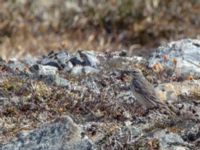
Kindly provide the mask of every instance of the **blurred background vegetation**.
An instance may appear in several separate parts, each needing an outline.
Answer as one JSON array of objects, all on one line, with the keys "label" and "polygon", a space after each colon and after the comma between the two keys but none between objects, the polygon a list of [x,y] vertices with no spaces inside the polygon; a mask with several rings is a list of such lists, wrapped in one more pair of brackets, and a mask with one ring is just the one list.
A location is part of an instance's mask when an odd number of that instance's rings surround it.
[{"label": "blurred background vegetation", "polygon": [[200,31],[200,0],[0,0],[0,54],[4,59],[7,58],[14,57],[18,58],[27,54],[41,55],[47,50],[67,48],[71,50],[80,49],[91,49],[99,51],[111,51],[123,49],[134,51],[137,49],[142,49],[146,50],[160,45],[162,41],[166,42],[183,38],[198,38]]}]

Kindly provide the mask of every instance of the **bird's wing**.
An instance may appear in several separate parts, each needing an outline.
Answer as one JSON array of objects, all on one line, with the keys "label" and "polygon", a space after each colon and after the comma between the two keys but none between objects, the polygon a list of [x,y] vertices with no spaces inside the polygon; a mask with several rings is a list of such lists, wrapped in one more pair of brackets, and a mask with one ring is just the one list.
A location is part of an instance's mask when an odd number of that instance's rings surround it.
[{"label": "bird's wing", "polygon": [[134,81],[133,85],[134,83],[134,88],[135,92],[140,93],[143,98],[147,101],[147,103],[151,104],[153,106],[157,107],[159,104],[160,103],[157,98],[155,93],[154,88],[148,81],[144,80],[138,81],[134,80],[133,83]]}]

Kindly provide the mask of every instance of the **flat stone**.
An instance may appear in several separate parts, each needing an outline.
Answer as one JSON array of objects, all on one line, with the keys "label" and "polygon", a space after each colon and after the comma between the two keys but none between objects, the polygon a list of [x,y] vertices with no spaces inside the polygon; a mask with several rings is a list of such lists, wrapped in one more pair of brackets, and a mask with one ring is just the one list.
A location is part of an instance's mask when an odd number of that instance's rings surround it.
[{"label": "flat stone", "polygon": [[34,65],[30,67],[30,71],[34,74],[36,74],[40,76],[41,74],[43,76],[56,75],[56,74],[58,70],[58,68],[56,67],[50,66],[42,65],[36,64],[38,65]]},{"label": "flat stone", "polygon": [[45,56],[38,61],[40,64],[50,66],[57,67],[59,69],[63,69],[71,57],[66,51],[52,52],[54,51],[50,52],[47,56]]},{"label": "flat stone", "polygon": [[71,74],[76,75],[81,75],[83,72],[83,67],[81,66],[77,66],[73,67],[73,69],[71,70]]},{"label": "flat stone", "polygon": [[71,59],[70,60],[74,66],[75,65],[90,66],[96,68],[97,68],[98,63],[99,65],[99,60],[97,58],[95,53],[91,51],[87,51],[83,50],[85,51],[78,51],[78,53]]},{"label": "flat stone", "polygon": [[70,61],[68,61],[65,66],[63,70],[65,71],[63,72],[68,72],[72,70],[74,66],[73,65]]},{"label": "flat stone", "polygon": [[99,60],[97,59],[96,54],[92,51],[80,51],[79,54],[84,60],[85,61],[85,65],[97,68],[98,63],[99,65]]},{"label": "flat stone", "polygon": [[85,74],[89,74],[98,73],[100,71],[97,69],[89,66],[85,66],[83,69],[83,70]]},{"label": "flat stone", "polygon": [[78,125],[73,122],[71,118],[67,116],[68,117],[63,117],[55,120],[54,122],[50,123],[47,124],[33,130],[20,132],[12,139],[2,144],[0,144],[0,149],[3,150],[52,150],[56,150],[60,149],[65,150],[90,150],[94,149],[92,143],[86,138],[82,138],[81,135],[81,129]]},{"label": "flat stone", "polygon": [[7,66],[11,69],[12,69],[13,72],[18,73],[23,73],[27,72],[28,68],[25,64],[19,61],[15,60],[12,60],[8,62]]},{"label": "flat stone", "polygon": [[154,137],[158,139],[160,144],[159,144],[161,149],[164,150],[177,150],[181,148],[181,149],[185,150],[189,150],[190,149],[186,146],[182,146],[184,145],[188,145],[189,147],[188,143],[183,141],[183,140],[178,134],[169,132],[170,133],[166,133],[163,129],[163,131],[160,131],[155,134]]},{"label": "flat stone", "polygon": [[55,82],[56,86],[68,87],[70,84],[71,83],[67,82],[69,81],[61,77],[57,76],[55,78]]}]

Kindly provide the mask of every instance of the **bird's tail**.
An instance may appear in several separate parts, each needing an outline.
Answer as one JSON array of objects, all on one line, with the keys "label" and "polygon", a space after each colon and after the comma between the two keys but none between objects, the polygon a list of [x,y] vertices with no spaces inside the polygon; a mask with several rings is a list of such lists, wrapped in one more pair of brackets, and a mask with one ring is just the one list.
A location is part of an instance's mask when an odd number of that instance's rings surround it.
[{"label": "bird's tail", "polygon": [[170,106],[166,104],[165,105],[161,105],[160,109],[161,111],[161,113],[174,117],[178,116],[178,114],[173,107],[174,106]]}]

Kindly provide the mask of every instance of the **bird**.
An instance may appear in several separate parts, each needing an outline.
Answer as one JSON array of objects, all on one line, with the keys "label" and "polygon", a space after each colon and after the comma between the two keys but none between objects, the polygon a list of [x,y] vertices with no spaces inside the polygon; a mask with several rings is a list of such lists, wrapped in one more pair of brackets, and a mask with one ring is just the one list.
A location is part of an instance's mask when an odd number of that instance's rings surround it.
[{"label": "bird", "polygon": [[146,112],[147,112],[148,114],[149,110],[159,109],[159,108],[166,111],[165,113],[174,114],[174,112],[168,107],[166,103],[161,102],[157,96],[153,85],[146,79],[140,69],[134,68],[133,70],[129,71],[124,71],[124,73],[132,76],[132,80],[130,84],[130,89],[133,93],[133,94],[138,102],[140,104],[145,107]]},{"label": "bird", "polygon": [[130,85],[131,91],[132,89],[133,94],[141,105],[145,106],[147,109],[151,109],[156,108],[158,107],[160,102],[158,100],[156,96],[156,94],[154,88],[151,83],[146,80],[141,71],[142,70],[136,69],[135,68],[132,72],[132,80]]}]

